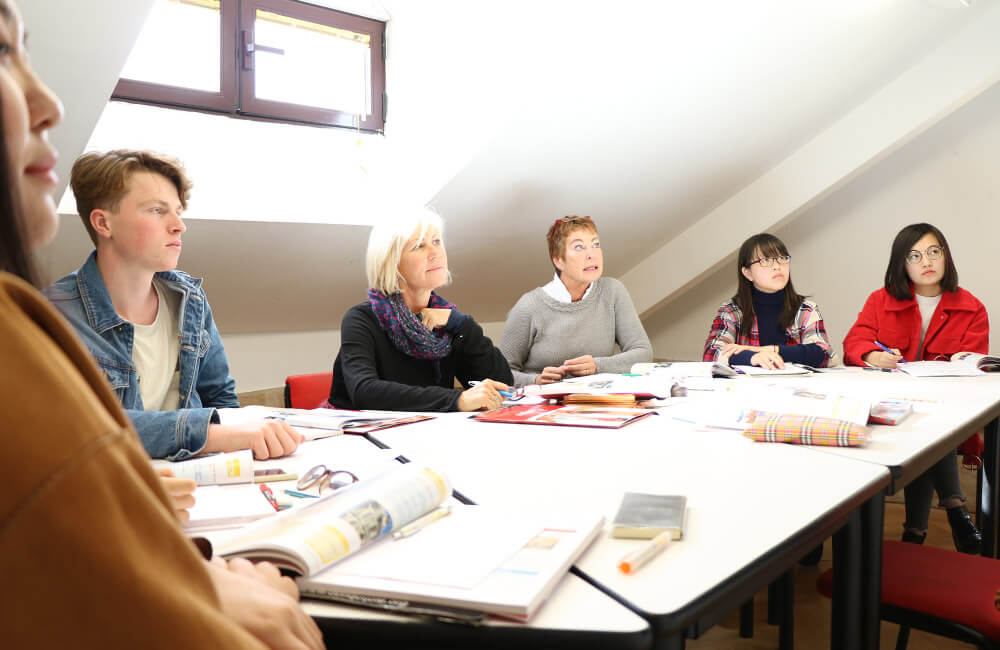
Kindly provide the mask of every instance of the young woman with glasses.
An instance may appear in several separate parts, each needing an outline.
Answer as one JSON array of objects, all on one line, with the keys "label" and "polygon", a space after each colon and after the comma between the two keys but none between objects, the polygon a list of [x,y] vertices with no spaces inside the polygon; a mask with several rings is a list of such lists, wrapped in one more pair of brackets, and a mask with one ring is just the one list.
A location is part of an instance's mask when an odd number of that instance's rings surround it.
[{"label": "young woman with glasses", "polygon": [[704,346],[703,360],[742,365],[753,365],[770,369],[783,368],[786,361],[821,367],[836,363],[836,357],[827,337],[822,317],[816,304],[794,290],[790,275],[791,258],[784,243],[773,235],[762,232],[747,239],[740,248],[737,263],[738,290],[731,300],[720,306]]},{"label": "young woman with glasses", "polygon": [[[976,297],[958,286],[958,274],[944,235],[934,225],[920,223],[907,226],[898,233],[892,245],[884,286],[870,295],[844,342],[846,364],[891,368],[902,362],[921,360],[945,360],[959,351],[988,352],[989,325],[986,309]],[[921,543],[926,534],[933,489],[937,491],[942,506],[946,508],[956,548],[962,552],[979,553],[981,537],[964,505],[965,499],[959,486],[957,466],[954,454],[950,454],[905,488],[906,519],[903,540]],[[979,448],[980,444],[978,434],[962,445],[967,449]]]}]

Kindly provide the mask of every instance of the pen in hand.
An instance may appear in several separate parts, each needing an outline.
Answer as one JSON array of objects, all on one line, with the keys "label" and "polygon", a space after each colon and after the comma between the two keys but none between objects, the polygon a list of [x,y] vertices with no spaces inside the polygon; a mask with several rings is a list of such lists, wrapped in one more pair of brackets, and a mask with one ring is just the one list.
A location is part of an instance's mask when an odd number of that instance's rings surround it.
[{"label": "pen in hand", "polygon": [[[873,342],[881,349],[886,352],[895,356],[903,356],[894,352],[886,346],[877,340]],[[906,359],[900,359],[897,363],[906,363]]]},{"label": "pen in hand", "polygon": [[666,548],[672,539],[670,531],[663,531],[646,544],[639,548],[626,554],[619,562],[617,566],[620,571],[625,574],[632,574],[647,563]]}]

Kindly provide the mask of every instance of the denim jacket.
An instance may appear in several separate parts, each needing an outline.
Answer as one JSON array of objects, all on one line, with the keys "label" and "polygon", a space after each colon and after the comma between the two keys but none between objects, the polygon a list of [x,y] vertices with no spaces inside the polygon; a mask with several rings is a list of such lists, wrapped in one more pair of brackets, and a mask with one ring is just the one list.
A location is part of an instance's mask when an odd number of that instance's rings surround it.
[{"label": "denim jacket", "polygon": [[95,250],[80,269],[62,278],[43,292],[72,324],[95,358],[103,374],[107,377],[130,417],[146,450],[153,458],[184,459],[200,451],[205,446],[209,424],[220,422],[215,408],[239,406],[223,345],[199,278],[195,279],[183,272],[171,271],[156,274],[166,288],[181,294],[179,314],[179,409],[174,411],[144,411],[137,374],[132,356],[134,326],[117,314],[97,265]]}]

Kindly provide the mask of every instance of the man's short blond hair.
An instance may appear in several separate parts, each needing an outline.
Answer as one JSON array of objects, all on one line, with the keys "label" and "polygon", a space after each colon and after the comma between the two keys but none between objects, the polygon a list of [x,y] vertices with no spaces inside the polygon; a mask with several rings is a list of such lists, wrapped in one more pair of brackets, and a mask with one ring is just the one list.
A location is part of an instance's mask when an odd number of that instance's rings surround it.
[{"label": "man's short blond hair", "polygon": [[[423,207],[418,209],[401,211],[379,221],[373,228],[370,234],[366,255],[366,271],[369,287],[379,291],[387,296],[401,291],[403,279],[398,270],[401,256],[408,241],[415,236],[421,242],[431,232],[441,233],[443,241],[443,221],[440,215],[429,207]],[[451,278],[449,270],[449,283]]]},{"label": "man's short blond hair", "polygon": [[183,209],[186,209],[192,185],[185,172],[183,165],[175,158],[150,151],[121,149],[104,152],[90,152],[79,157],[72,166],[70,182],[76,201],[79,215],[91,239],[96,247],[98,239],[90,220],[91,213],[95,208],[116,212],[122,198],[128,193],[131,176],[135,173],[144,171],[159,174],[168,179],[175,187]]}]

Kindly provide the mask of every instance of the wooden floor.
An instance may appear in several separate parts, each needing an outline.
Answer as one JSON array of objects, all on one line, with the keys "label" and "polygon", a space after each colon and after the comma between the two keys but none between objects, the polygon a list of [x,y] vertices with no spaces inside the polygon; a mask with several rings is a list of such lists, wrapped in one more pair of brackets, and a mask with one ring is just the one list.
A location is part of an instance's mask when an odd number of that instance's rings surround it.
[{"label": "wooden floor", "polygon": [[[831,618],[830,613],[830,600],[819,595],[815,585],[817,577],[832,566],[832,541],[827,539],[822,560],[817,567],[797,567],[796,572],[795,599],[795,648],[805,650],[816,648],[829,648]],[[778,648],[778,628],[766,623],[767,594],[765,589],[755,597],[754,638],[744,640],[738,636],[739,617],[736,611],[697,640],[688,641],[686,647],[690,650],[762,650]],[[976,647],[912,629],[907,650],[953,650]],[[936,508],[932,513],[926,544],[954,550],[950,530],[944,510]],[[885,539],[900,539],[904,517],[901,494],[887,500],[885,515]],[[885,622],[881,622],[881,649],[894,649],[898,626]],[[960,471],[963,490],[972,505],[975,486],[974,472]]]}]

